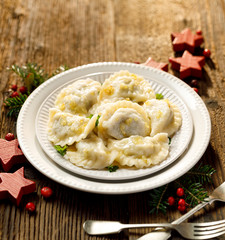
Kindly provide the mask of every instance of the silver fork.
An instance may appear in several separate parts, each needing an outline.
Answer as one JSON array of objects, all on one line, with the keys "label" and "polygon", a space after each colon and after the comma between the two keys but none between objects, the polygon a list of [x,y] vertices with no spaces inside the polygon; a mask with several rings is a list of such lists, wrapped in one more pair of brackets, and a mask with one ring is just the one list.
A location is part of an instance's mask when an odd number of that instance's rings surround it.
[{"label": "silver fork", "polygon": [[118,233],[124,229],[133,228],[159,227],[163,227],[176,230],[181,235],[185,238],[190,239],[211,239],[215,237],[219,236],[225,233],[225,220],[211,222],[205,223],[187,223],[177,224],[163,223],[159,224],[155,223],[147,224],[123,224],[119,222],[113,221],[102,221],[88,220],[84,223],[83,227],[86,232],[90,235],[96,235],[111,234]]},{"label": "silver fork", "polygon": [[[199,204],[194,208],[176,220],[171,223],[173,224],[179,224],[186,220],[187,219],[195,213],[204,207],[209,204],[211,204],[215,201],[218,201],[225,202],[225,182],[224,182],[216,188],[210,195],[209,197],[205,199],[202,203]],[[171,236],[170,231],[168,228],[165,232],[165,228],[164,231],[160,231],[160,229],[155,229],[158,231],[153,231],[142,236],[143,237],[138,238],[138,240],[166,240]]]}]

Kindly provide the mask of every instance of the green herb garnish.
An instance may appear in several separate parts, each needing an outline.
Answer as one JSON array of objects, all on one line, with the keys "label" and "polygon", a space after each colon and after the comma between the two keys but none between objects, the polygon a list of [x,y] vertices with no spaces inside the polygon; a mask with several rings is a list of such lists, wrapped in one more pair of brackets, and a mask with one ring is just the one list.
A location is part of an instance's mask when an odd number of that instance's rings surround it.
[{"label": "green herb garnish", "polygon": [[65,145],[66,146],[62,147],[59,145],[54,145],[54,147],[60,155],[64,156],[66,154],[67,148],[69,146]]},{"label": "green herb garnish", "polygon": [[96,120],[95,125],[97,127],[99,123],[99,118],[102,116],[98,115]]},{"label": "green herb garnish", "polygon": [[107,168],[109,172],[116,172],[117,169],[119,169],[119,167],[115,165],[109,165]]},{"label": "green herb garnish", "polygon": [[168,137],[169,141],[169,146],[171,143],[171,137]]},{"label": "green herb garnish", "polygon": [[86,118],[90,118],[90,120],[93,116],[93,114],[91,114]]},{"label": "green herb garnish", "polygon": [[159,100],[164,98],[164,96],[160,93],[156,93],[156,99],[158,99]]}]

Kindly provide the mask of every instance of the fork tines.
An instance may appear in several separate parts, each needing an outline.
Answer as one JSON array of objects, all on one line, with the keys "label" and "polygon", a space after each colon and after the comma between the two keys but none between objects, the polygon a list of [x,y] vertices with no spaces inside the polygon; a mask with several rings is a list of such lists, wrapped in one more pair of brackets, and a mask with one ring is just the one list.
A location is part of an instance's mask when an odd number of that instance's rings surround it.
[{"label": "fork tines", "polygon": [[222,221],[217,221],[205,223],[197,223],[193,224],[194,226],[194,234],[197,238],[198,239],[209,239],[214,238],[221,235],[225,233],[225,220],[220,220]]}]

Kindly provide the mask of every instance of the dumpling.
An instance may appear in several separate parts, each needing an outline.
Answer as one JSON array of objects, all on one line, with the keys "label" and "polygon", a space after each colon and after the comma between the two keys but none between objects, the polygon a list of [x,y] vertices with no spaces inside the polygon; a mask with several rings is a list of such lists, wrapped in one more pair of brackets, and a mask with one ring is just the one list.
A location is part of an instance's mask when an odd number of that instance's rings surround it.
[{"label": "dumpling", "polygon": [[114,160],[115,156],[115,154],[110,152],[105,146],[102,140],[92,133],[89,138],[82,140],[74,145],[67,148],[67,153],[63,156],[72,163],[78,166],[88,169],[103,169],[110,165],[111,165]]},{"label": "dumpling", "polygon": [[150,136],[153,136],[157,134],[157,133],[164,132],[168,133],[169,136],[173,135],[180,127],[182,123],[182,118],[181,114],[179,110],[175,105],[170,103],[168,99],[159,100],[155,99],[151,99],[151,100],[146,101],[143,106],[151,121],[151,132]]},{"label": "dumpling", "polygon": [[150,134],[150,122],[145,112],[141,106],[136,103],[129,102],[129,101],[124,100],[122,101],[118,101],[114,103],[108,104],[105,105],[105,109],[99,119],[98,132],[100,137],[105,138],[111,138],[120,139],[128,137],[134,135],[146,136]]},{"label": "dumpling", "polygon": [[149,99],[153,99],[155,98],[155,94],[149,82],[142,77],[134,74],[127,71],[121,71],[112,75],[107,79],[105,81],[102,86],[101,90],[99,94],[99,101],[101,101],[107,99],[111,101],[125,100],[129,100],[138,103],[142,103]]},{"label": "dumpling", "polygon": [[86,138],[89,133],[95,128],[96,118],[97,120],[97,115],[95,115],[90,119],[88,118],[70,114],[71,113],[66,113],[62,112],[56,108],[51,108],[49,112],[48,133],[48,139],[56,145],[60,145],[63,146],[67,145],[71,145],[75,142],[79,141],[82,139]]},{"label": "dumpling", "polygon": [[149,137],[133,136],[119,140],[115,140],[109,139],[108,147],[112,152],[116,154],[115,162],[116,160],[120,165],[124,166],[140,168],[149,167],[152,165],[156,165],[160,163],[166,159],[169,153],[169,142],[167,133],[159,133],[153,137]]},{"label": "dumpling", "polygon": [[59,93],[55,102],[55,106],[61,110],[62,111],[74,114],[83,115],[87,114],[88,110],[97,102],[98,95],[101,87],[100,83],[91,79],[84,79],[82,80],[77,80],[77,81],[61,90],[61,92]]}]

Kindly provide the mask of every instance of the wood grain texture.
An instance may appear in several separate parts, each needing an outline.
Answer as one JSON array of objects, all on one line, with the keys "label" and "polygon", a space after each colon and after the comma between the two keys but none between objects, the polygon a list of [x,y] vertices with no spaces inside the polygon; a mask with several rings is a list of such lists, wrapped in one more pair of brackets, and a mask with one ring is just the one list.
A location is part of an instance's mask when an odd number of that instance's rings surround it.
[{"label": "wood grain texture", "polygon": [[[5,69],[12,64],[21,65],[28,62],[35,62],[42,65],[45,70],[50,73],[63,64],[73,67],[94,62],[108,61],[143,62],[150,56],[157,62],[168,62],[168,57],[175,56],[171,46],[170,33],[178,32],[188,27],[194,31],[201,29],[205,40],[203,46],[210,49],[212,53],[211,59],[207,60],[203,73],[203,78],[200,82],[200,94],[210,113],[212,124],[212,133],[210,143],[205,153],[200,161],[210,164],[217,169],[211,189],[225,180],[225,90],[225,0],[192,0],[188,1],[182,0],[88,0],[50,0],[46,1],[36,0],[0,0],[0,104],[1,108],[0,119],[0,130],[2,139],[8,131],[16,134],[16,124],[14,120],[8,118],[3,103],[9,93],[9,89],[12,84],[22,85],[18,78]],[[172,211],[167,215],[149,215],[148,192],[116,196],[92,194],[67,188],[48,179],[27,163],[25,167],[25,177],[36,182],[37,192],[24,196],[18,208],[5,199],[0,201],[0,239],[9,240],[36,240],[41,239],[54,240],[58,239],[75,240],[106,240],[110,239],[133,240],[150,230],[144,229],[125,231],[118,235],[98,237],[91,237],[85,234],[82,229],[82,223],[87,219],[94,219],[117,220],[126,223],[155,222],[172,221],[181,215],[178,211]],[[216,204],[217,208],[209,207],[197,214],[196,221],[205,221],[225,218],[225,209],[222,204]],[[50,186],[54,191],[54,197],[45,201],[40,194],[40,189],[44,186]],[[35,202],[37,210],[36,214],[30,215],[25,211],[25,206],[28,201]],[[169,72],[177,76],[179,75],[169,67]],[[177,234],[172,239],[181,239]],[[217,239],[225,239],[224,235]]]}]

